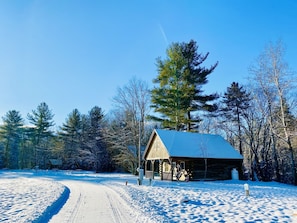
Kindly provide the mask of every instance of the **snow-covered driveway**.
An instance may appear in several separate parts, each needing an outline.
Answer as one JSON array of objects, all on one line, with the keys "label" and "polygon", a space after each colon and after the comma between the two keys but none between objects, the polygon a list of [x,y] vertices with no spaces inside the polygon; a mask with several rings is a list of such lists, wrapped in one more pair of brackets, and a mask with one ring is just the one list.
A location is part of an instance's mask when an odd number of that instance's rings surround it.
[{"label": "snow-covered driveway", "polygon": [[[136,176],[128,174],[100,174],[83,171],[21,171],[23,170],[11,171],[0,171],[0,222],[7,223],[15,222],[20,223],[42,223],[47,222],[56,223],[87,223],[91,222],[110,223],[114,222],[119,223],[131,222],[136,223],[153,223],[157,222],[150,214],[144,213],[141,207],[131,199],[130,192],[127,191],[129,187],[136,184]],[[129,182],[128,186],[125,182]]]},{"label": "snow-covered driveway", "polygon": [[106,223],[126,223],[135,222],[135,216],[133,216],[133,211],[121,197],[113,190],[109,188],[105,184],[98,183],[70,180],[64,180],[60,182],[70,189],[70,194],[69,198],[63,207],[58,214],[51,219],[50,223],[83,223],[90,222],[97,223],[95,222]]}]

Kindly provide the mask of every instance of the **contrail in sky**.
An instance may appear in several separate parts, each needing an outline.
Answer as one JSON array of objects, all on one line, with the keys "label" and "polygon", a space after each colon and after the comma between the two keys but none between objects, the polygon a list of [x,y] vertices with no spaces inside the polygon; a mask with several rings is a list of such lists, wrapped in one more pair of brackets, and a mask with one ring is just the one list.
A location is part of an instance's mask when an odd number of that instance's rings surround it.
[{"label": "contrail in sky", "polygon": [[168,40],[165,32],[161,24],[159,23],[158,25],[162,35],[166,44],[167,46],[168,44]]}]

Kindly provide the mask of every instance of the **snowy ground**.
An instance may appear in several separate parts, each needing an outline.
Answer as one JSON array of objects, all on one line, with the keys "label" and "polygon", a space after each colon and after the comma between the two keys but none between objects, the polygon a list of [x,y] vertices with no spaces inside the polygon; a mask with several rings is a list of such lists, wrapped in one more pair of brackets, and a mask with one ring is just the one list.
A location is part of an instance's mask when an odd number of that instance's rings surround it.
[{"label": "snowy ground", "polygon": [[150,186],[147,179],[142,186],[136,185],[137,177],[125,174],[97,174],[89,172],[69,171],[0,171],[0,222],[48,222],[52,223],[71,222],[79,223],[88,222],[101,222],[105,223],[116,222],[197,222],[297,222],[297,187],[275,183],[248,182],[250,189],[250,196],[246,197],[243,187],[244,181],[184,182],[153,181]]}]

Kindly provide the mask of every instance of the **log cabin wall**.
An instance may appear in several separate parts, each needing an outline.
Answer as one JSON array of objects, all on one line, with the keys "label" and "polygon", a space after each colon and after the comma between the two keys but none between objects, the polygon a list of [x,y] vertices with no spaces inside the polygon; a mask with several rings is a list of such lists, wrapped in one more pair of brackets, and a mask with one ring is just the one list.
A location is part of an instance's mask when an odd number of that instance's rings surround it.
[{"label": "log cabin wall", "polygon": [[[189,170],[191,175],[190,180],[228,180],[232,178],[232,171],[235,167],[239,173],[239,178],[242,179],[242,160],[238,160],[216,159],[189,159],[186,163],[186,169],[188,169]],[[206,172],[205,169],[205,164],[206,166]]]}]

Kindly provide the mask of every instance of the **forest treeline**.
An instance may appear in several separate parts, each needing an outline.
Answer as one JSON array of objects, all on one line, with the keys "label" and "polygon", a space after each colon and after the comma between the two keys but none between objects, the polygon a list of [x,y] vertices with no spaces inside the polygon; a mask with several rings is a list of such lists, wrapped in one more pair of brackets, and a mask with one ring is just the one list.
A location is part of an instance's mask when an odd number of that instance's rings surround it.
[{"label": "forest treeline", "polygon": [[172,43],[166,51],[166,58],[157,58],[158,75],[153,81],[154,85],[153,89],[149,89],[147,83],[134,77],[125,85],[118,88],[113,100],[115,108],[106,116],[100,107],[95,106],[86,114],[81,114],[76,108],[71,112],[57,131],[53,131],[54,124],[53,119],[54,115],[47,104],[43,102],[25,118],[31,125],[25,125],[25,121],[19,111],[11,110],[4,115],[0,133],[0,168],[49,168],[78,169],[102,171],[128,171],[135,174],[139,163],[139,148],[144,148],[154,127],[212,134],[219,134],[226,138],[244,157],[243,170],[245,178],[254,180],[275,181],[293,184],[297,185],[296,166],[296,157],[297,147],[295,74],[284,60],[285,49],[281,41],[269,44],[248,69],[247,83],[243,85],[235,81],[221,94],[215,92],[207,95],[202,87],[208,83],[208,76],[214,72],[219,63],[215,63],[208,68],[203,65],[209,54],[198,53],[198,46],[194,40],[188,42]]}]

